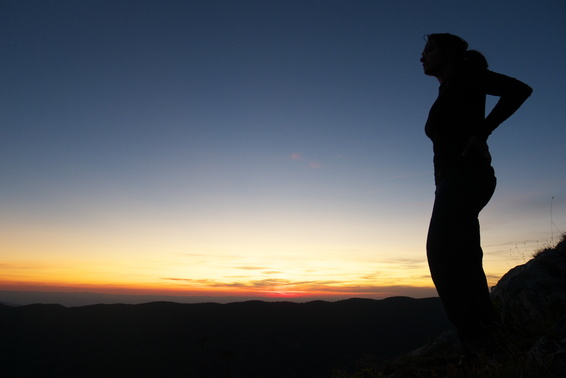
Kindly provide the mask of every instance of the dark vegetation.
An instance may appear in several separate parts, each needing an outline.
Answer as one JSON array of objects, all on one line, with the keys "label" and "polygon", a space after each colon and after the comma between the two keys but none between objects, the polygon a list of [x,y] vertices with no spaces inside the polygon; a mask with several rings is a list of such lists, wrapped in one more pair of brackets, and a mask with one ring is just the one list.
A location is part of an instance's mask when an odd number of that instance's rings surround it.
[{"label": "dark vegetation", "polygon": [[158,302],[139,305],[97,305],[67,308],[59,305],[30,305],[18,307],[0,305],[0,377],[315,377],[330,377],[337,372],[355,372],[360,361],[398,356],[422,345],[436,337],[449,326],[438,298],[418,299],[395,297],[382,300],[354,299],[335,302],[318,301],[303,303],[253,301],[227,304],[185,304]]}]

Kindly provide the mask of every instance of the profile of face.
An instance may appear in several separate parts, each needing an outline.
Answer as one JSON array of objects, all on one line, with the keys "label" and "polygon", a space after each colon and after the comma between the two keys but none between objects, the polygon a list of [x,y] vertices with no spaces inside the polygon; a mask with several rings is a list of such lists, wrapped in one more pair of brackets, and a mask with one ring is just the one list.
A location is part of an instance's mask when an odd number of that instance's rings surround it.
[{"label": "profile of face", "polygon": [[442,50],[433,40],[429,40],[426,45],[421,55],[421,59],[420,60],[423,66],[424,73],[429,76],[435,76],[437,77],[443,74],[449,66],[451,61],[452,55],[449,51]]}]

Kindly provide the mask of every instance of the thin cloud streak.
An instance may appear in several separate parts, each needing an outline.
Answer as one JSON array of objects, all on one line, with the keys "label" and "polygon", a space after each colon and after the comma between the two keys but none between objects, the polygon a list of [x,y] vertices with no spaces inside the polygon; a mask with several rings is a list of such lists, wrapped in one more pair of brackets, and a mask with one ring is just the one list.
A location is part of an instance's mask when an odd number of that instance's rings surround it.
[{"label": "thin cloud streak", "polygon": [[[303,157],[303,153],[292,153],[290,156],[291,159],[296,161],[300,161],[304,160]],[[322,168],[322,165],[320,163],[313,161],[311,161],[306,165],[310,168],[314,169],[318,169]]]},{"label": "thin cloud streak", "polygon": [[296,281],[285,279],[263,279],[257,280],[224,282],[212,279],[197,279],[166,277],[161,280],[181,283],[194,290],[199,288],[204,289],[208,288],[215,289],[232,289],[236,288],[251,295],[255,294],[260,295],[268,293],[292,293],[295,295],[302,295],[306,296],[318,294],[323,294],[327,296],[344,295],[360,295],[372,297],[380,297],[385,294],[390,295],[421,296],[425,293],[433,297],[435,294],[433,287],[418,287],[407,285],[389,285],[385,284],[353,282],[334,280],[326,280]]}]

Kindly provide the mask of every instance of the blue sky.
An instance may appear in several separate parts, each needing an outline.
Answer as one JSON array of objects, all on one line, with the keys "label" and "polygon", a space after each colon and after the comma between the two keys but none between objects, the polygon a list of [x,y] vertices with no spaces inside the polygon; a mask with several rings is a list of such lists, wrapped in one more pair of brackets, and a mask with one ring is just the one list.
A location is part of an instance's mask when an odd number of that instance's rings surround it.
[{"label": "blue sky", "polygon": [[423,75],[419,60],[427,32],[456,33],[486,55],[492,70],[520,79],[535,88],[531,99],[489,138],[499,184],[494,198],[481,215],[486,271],[493,285],[505,272],[566,231],[565,127],[566,5],[563,1],[136,1],[3,1],[0,5],[0,184],[0,272],[3,290],[62,289],[123,292],[132,287],[171,290],[180,295],[239,290],[254,295],[306,293],[351,296],[434,295],[425,261],[424,244],[433,198],[432,147],[423,130],[428,110],[437,95],[437,81]]}]

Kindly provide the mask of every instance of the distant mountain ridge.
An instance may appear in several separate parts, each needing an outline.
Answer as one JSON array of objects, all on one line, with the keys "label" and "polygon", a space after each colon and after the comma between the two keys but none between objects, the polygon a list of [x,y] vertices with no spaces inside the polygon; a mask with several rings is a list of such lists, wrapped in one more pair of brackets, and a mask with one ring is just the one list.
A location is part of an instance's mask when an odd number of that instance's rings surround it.
[{"label": "distant mountain ridge", "polygon": [[[66,307],[72,307],[85,306],[95,304],[113,304],[117,303],[128,304],[138,304],[163,301],[185,303],[204,303],[208,302],[223,303],[239,302],[255,300],[259,297],[249,297],[191,296],[155,295],[131,294],[107,294],[92,292],[76,292],[72,291],[68,292],[56,291],[24,291],[0,290],[0,295],[1,303],[12,305],[24,305],[41,303],[46,304],[60,304]],[[300,302],[308,301],[308,298]]]},{"label": "distant mountain ridge", "polygon": [[0,365],[5,376],[46,377],[228,377],[329,377],[333,369],[349,369],[364,355],[380,356],[406,353],[435,337],[449,326],[438,298],[415,299],[404,297],[395,297],[382,300],[353,299],[334,302],[316,301],[304,303],[251,301],[222,304],[209,303],[189,304],[157,302],[135,305],[94,305],[67,308],[60,305],[31,305],[16,307],[0,305]]},{"label": "distant mountain ridge", "polygon": [[457,340],[446,317],[439,298],[414,299],[405,297],[394,297],[381,300],[352,299],[333,302],[315,301],[304,303],[249,301],[223,304],[213,303],[184,304],[172,302],[153,302],[134,305],[120,304],[73,307],[40,304],[21,306],[0,305],[0,377],[11,377],[274,377],[341,377],[415,377],[464,376],[471,377],[562,377],[566,367],[566,234],[555,247],[538,252],[533,259],[510,270],[491,291],[492,299],[502,315],[510,347],[504,354],[484,360],[474,367],[460,367],[457,363],[460,353]]}]

